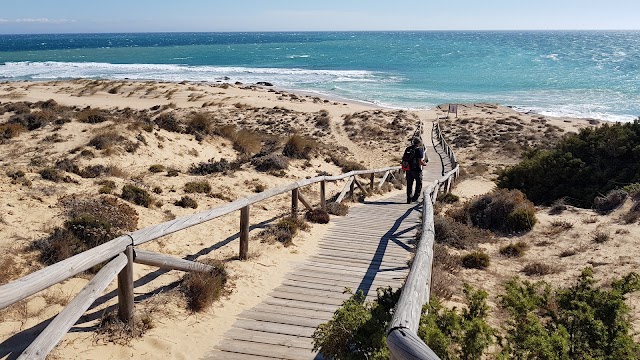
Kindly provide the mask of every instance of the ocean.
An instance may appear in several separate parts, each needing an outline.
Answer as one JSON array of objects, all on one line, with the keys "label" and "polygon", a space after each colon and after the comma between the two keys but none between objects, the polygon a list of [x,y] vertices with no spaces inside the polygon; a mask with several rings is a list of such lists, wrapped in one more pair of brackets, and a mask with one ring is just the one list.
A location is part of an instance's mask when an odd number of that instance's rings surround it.
[{"label": "ocean", "polygon": [[124,79],[255,83],[259,81],[269,82],[280,88],[373,103],[390,108],[423,109],[444,103],[467,103],[492,102],[547,115],[594,118],[611,121],[630,121],[640,116],[640,31],[425,31],[417,32],[276,32],[254,33],[159,33],[101,34],[0,35],[0,81],[88,78],[97,79]]}]

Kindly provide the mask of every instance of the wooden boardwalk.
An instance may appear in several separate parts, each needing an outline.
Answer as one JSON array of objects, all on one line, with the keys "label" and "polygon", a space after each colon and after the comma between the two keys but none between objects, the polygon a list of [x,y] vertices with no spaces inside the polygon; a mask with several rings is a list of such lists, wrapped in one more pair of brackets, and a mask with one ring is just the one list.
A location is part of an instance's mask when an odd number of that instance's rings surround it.
[{"label": "wooden boardwalk", "polygon": [[[299,265],[286,276],[284,281],[260,304],[242,313],[221,342],[205,359],[217,360],[228,359],[248,360],[269,359],[325,359],[322,355],[312,351],[311,337],[317,326],[329,320],[335,311],[349,295],[343,292],[347,287],[354,291],[361,290],[371,298],[375,297],[377,288],[389,286],[395,289],[401,286],[409,270],[408,265],[420,217],[421,210],[416,203],[406,204],[405,192],[374,201],[365,201],[362,205],[353,206],[346,217],[332,217],[333,226],[320,242],[318,253]],[[428,143],[427,152],[430,160],[424,172],[424,185],[428,184],[441,177],[443,169],[442,156],[438,156],[438,143],[435,148]],[[444,170],[451,170],[450,166],[445,159]],[[425,123],[425,127],[430,133],[431,123]]]}]

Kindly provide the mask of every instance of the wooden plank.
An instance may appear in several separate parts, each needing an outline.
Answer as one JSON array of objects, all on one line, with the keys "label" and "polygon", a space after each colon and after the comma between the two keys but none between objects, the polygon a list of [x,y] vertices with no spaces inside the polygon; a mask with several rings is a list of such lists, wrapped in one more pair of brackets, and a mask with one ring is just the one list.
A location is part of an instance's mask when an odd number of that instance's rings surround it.
[{"label": "wooden plank", "polygon": [[363,194],[368,195],[369,193],[358,180],[354,178],[354,183],[356,184]]},{"label": "wooden plank", "polygon": [[322,181],[321,183],[320,181],[320,197],[321,209],[324,211],[326,211],[326,181]]},{"label": "wooden plank", "polygon": [[310,338],[279,334],[268,333],[238,328],[233,328],[225,333],[225,337],[230,339],[248,341],[276,345],[312,349],[313,345]]},{"label": "wooden plank", "polygon": [[350,296],[342,292],[319,289],[312,289],[294,286],[282,285],[274,289],[274,294],[280,294],[277,296],[287,296],[282,293],[301,295],[307,295],[322,298],[327,298],[338,299],[342,301],[348,298]]},{"label": "wooden plank", "polygon": [[[362,280],[354,279],[339,279],[317,278],[304,276],[304,275],[291,274],[287,276],[285,281],[294,281],[299,283],[312,284],[324,284],[335,287],[337,289],[343,290],[348,287],[353,289],[357,288],[360,284]],[[389,285],[395,285],[395,287],[400,287],[402,283],[397,281],[389,282],[384,280],[376,279],[371,283],[378,286],[372,286],[372,288],[385,287]]]},{"label": "wooden plank", "polygon": [[323,323],[327,321],[325,320],[317,319],[305,317],[300,317],[296,316],[286,313],[276,314],[267,312],[263,312],[255,310],[247,310],[242,312],[239,316],[239,318],[242,318],[263,321],[274,323],[301,326],[314,328]]},{"label": "wooden plank", "polygon": [[182,259],[142,249],[135,249],[135,255],[134,262],[147,265],[154,266],[165,269],[187,271],[209,272],[215,270],[212,266],[197,262]]},{"label": "wooden plank", "polygon": [[333,312],[338,308],[334,305],[323,304],[315,303],[310,303],[305,301],[299,300],[286,299],[274,298],[268,298],[263,301],[264,304],[271,305],[280,306],[299,309],[303,309]]},{"label": "wooden plank", "polygon": [[[306,309],[302,309],[287,307],[280,306],[261,303],[252,308],[254,310],[268,313],[281,314],[287,313],[286,314],[295,316],[304,317],[315,319],[323,319],[327,320],[331,318],[334,312],[329,311],[325,311]],[[289,280],[289,282],[294,283],[293,281]]]},{"label": "wooden plank", "polygon": [[349,265],[361,267],[367,267],[372,265],[376,265],[394,267],[400,267],[407,266],[409,260],[408,256],[406,260],[400,261],[396,261],[383,258],[381,259],[361,260],[363,259],[338,258],[330,256],[315,255],[312,260],[320,263]]},{"label": "wooden plank", "polygon": [[258,355],[242,354],[223,351],[218,350],[212,352],[205,357],[204,360],[231,360],[229,359],[238,360],[273,360],[277,358]]},{"label": "wooden plank", "polygon": [[281,324],[266,322],[243,319],[238,319],[233,326],[239,328],[270,333],[290,335],[305,337],[311,337],[315,329],[308,327],[294,326],[296,325]]},{"label": "wooden plank", "polygon": [[[237,341],[224,342],[219,345],[219,349],[225,351],[232,353],[248,354],[255,355],[267,354],[278,359],[294,360],[298,360],[302,359],[306,360],[314,358],[314,354],[310,349],[306,349],[260,343],[236,340]],[[233,359],[232,355],[229,359]]]},{"label": "wooden plank", "polygon": [[299,192],[299,188],[294,188],[296,189],[292,189],[291,204],[291,217],[295,219],[296,217],[297,219],[298,208]]},{"label": "wooden plank", "polygon": [[302,294],[298,294],[283,292],[273,292],[269,294],[269,295],[275,298],[283,299],[288,300],[296,300],[314,303],[333,305],[338,306],[342,305],[343,301],[346,297],[344,299],[326,298],[322,299],[315,296],[308,295]]},{"label": "wooden plank", "polygon": [[38,336],[22,353],[17,359],[24,360],[45,359],[48,354],[66,334],[82,315],[114,279],[121,269],[125,267],[128,261],[126,254],[120,253],[116,258],[112,260],[99,271],[93,278],[78,294],[51,322]]},{"label": "wooden plank", "polygon": [[52,265],[1,286],[0,287],[0,310],[8,306],[29,296],[80,273],[96,265],[112,258],[125,250],[127,246],[131,245],[131,239],[127,236],[122,236],[106,243]]},{"label": "wooden plank", "polygon": [[[347,265],[333,264],[323,264],[307,263],[300,267],[300,271],[318,271],[324,273],[328,273],[341,274],[360,277],[367,274],[371,273],[371,267],[351,267]],[[375,276],[380,279],[391,278],[395,278],[398,273],[403,273],[408,272],[409,268],[410,267],[406,266],[400,268],[392,267],[387,267],[375,265],[379,267],[375,271]]]}]

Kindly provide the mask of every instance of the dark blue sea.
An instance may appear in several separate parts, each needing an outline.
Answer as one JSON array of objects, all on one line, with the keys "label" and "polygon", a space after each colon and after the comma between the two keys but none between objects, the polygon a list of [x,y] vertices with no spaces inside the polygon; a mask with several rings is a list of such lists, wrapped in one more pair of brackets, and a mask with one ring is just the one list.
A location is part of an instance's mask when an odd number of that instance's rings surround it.
[{"label": "dark blue sea", "polygon": [[42,80],[81,78],[209,81],[214,82],[228,77],[230,82],[252,83],[266,81],[285,89],[310,91],[335,97],[371,102],[388,107],[424,109],[442,103],[465,103],[492,102],[549,115],[585,117],[609,120],[630,120],[640,116],[640,31],[555,31],[443,32],[334,32],[188,33],[82,34],[24,35],[0,35],[0,80]]}]

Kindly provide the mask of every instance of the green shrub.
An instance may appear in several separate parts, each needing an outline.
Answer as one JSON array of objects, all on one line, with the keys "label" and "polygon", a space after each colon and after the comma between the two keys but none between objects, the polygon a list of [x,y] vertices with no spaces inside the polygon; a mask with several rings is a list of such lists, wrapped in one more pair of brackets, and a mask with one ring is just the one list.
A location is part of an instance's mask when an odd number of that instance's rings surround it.
[{"label": "green shrub", "polygon": [[153,201],[151,195],[145,190],[141,188],[134,185],[123,185],[122,191],[121,198],[137,205],[143,206],[148,208],[152,205]]},{"label": "green shrub", "polygon": [[578,134],[568,135],[564,138],[552,150],[539,150],[528,152],[520,163],[499,173],[498,187],[522,190],[535,204],[549,204],[558,199],[565,197],[575,205],[588,208],[592,206],[595,198],[616,188],[621,184],[628,184],[640,182],[640,153],[638,149],[640,145],[640,121],[637,120],[631,123],[617,124],[605,124],[601,127],[582,129]]},{"label": "green shrub", "polygon": [[228,275],[223,263],[219,261],[207,261],[206,264],[213,266],[213,270],[209,272],[199,272],[191,271],[184,276],[180,283],[180,288],[186,299],[189,310],[195,312],[199,312],[208,308],[213,302],[221,297],[225,291],[225,286],[228,280]]},{"label": "green shrub", "polygon": [[490,259],[487,254],[482,252],[476,251],[477,252],[472,252],[463,256],[461,260],[462,266],[468,269],[478,269],[482,270],[487,268],[490,264]]},{"label": "green shrub", "polygon": [[99,109],[94,109],[88,108],[83,110],[76,115],[76,118],[81,122],[92,124],[101,123],[109,119],[103,111]]},{"label": "green shrub", "polygon": [[211,186],[208,182],[204,181],[200,181],[196,182],[189,182],[185,184],[184,188],[186,193],[208,193],[212,190]]},{"label": "green shrub", "polygon": [[54,182],[59,182],[63,180],[63,177],[58,170],[50,167],[46,167],[48,168],[40,169],[39,173],[42,178],[42,179]]},{"label": "green shrub", "polygon": [[537,221],[533,204],[525,197],[523,193],[517,190],[512,190],[498,189],[488,194],[477,197],[468,202],[464,207],[464,216],[475,226],[496,232],[511,233],[515,232],[517,233],[531,230]]},{"label": "green shrub", "polygon": [[603,243],[608,241],[611,239],[611,235],[609,233],[602,231],[596,231],[593,235],[593,241],[597,243]]},{"label": "green shrub", "polygon": [[520,242],[510,244],[503,247],[499,250],[500,254],[507,257],[521,257],[523,256],[525,251],[528,249],[528,245],[525,243],[520,241]]},{"label": "green shrub", "polygon": [[587,267],[582,272],[576,284],[568,288],[553,289],[550,285],[544,282],[533,283],[515,278],[506,283],[504,294],[500,296],[500,305],[509,315],[505,340],[501,354],[504,358],[533,359],[638,359],[640,352],[640,348],[630,333],[632,328],[629,316],[629,309],[625,302],[625,295],[640,288],[638,273],[632,273],[619,280],[613,280],[611,290],[602,290],[594,287],[593,270]]},{"label": "green shrub", "polygon": [[325,211],[321,209],[312,209],[314,210],[310,210],[305,213],[305,218],[309,221],[313,223],[315,223],[324,224],[329,223],[330,219],[329,214]]},{"label": "green shrub", "polygon": [[165,166],[160,164],[152,164],[148,169],[149,172],[153,173],[157,173],[162,172],[166,170]]},{"label": "green shrub", "polygon": [[310,159],[311,152],[315,147],[315,143],[311,140],[305,138],[299,135],[294,135],[289,138],[284,147],[283,151],[283,155],[291,158],[304,159]]},{"label": "green shrub", "polygon": [[172,132],[180,133],[183,132],[183,126],[173,113],[163,113],[158,115],[154,121],[154,123],[160,128]]},{"label": "green shrub", "polygon": [[[372,302],[365,302],[365,295],[360,291],[348,298],[328,322],[320,325],[312,335],[314,348],[330,359],[388,359],[390,354],[386,344],[386,330],[391,319],[392,310],[399,299],[400,291],[393,291],[389,288],[380,288],[377,292],[377,298]],[[461,311],[455,309],[451,310],[444,308],[435,298],[423,307],[418,330],[418,334],[441,359],[480,359],[494,341],[496,331],[487,324],[488,310],[486,303],[487,293],[481,290],[475,290],[466,284],[464,289],[466,308]]]},{"label": "green shrub", "polygon": [[115,189],[116,189],[116,185],[114,181],[108,180],[104,180],[100,182],[99,181],[99,185],[102,185],[99,190],[100,195],[101,194],[112,194]]},{"label": "green shrub", "polygon": [[176,201],[174,204],[177,206],[185,208],[191,208],[196,209],[198,206],[197,201],[192,198],[188,196],[182,196],[180,200]]}]

